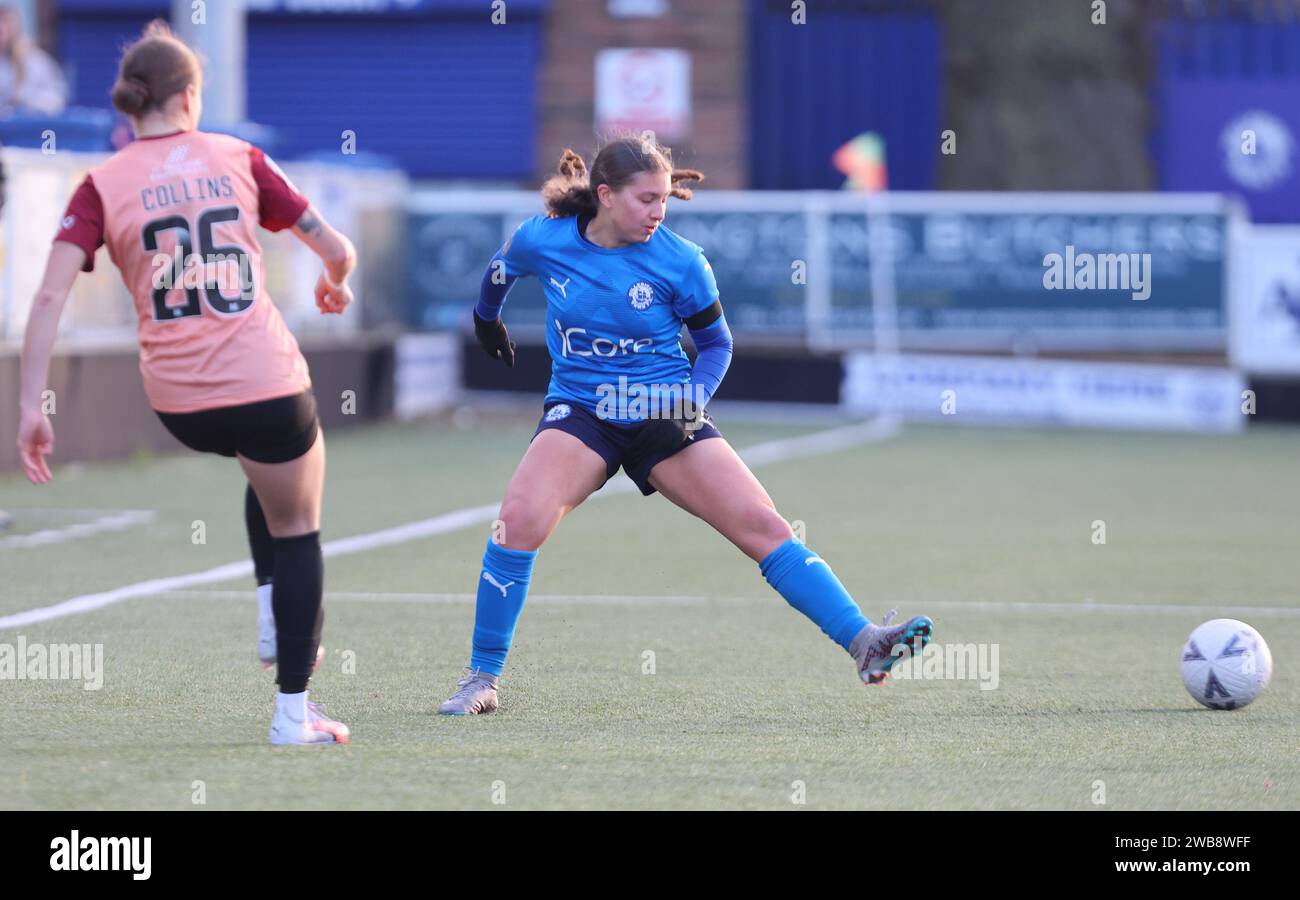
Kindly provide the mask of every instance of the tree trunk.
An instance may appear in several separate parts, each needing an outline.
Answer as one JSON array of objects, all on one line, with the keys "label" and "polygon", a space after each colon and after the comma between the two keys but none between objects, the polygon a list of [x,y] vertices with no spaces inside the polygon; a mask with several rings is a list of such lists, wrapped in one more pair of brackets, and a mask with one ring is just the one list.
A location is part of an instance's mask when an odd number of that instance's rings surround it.
[{"label": "tree trunk", "polygon": [[935,0],[944,29],[945,105],[941,128],[956,132],[956,154],[939,156],[938,186],[948,190],[1150,190],[1155,183],[1147,147],[1152,115],[1149,85],[1155,59],[1149,33],[1152,4],[1143,0],[1111,0],[1105,3],[1105,24],[1093,24],[1093,0]]}]

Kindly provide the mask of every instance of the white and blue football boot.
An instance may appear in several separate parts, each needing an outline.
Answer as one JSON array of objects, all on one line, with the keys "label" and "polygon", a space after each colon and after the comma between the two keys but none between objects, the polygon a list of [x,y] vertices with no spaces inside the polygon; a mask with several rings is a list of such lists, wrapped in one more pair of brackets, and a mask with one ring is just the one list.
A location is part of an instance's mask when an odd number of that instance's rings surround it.
[{"label": "white and blue football boot", "polygon": [[849,651],[856,661],[859,676],[864,684],[874,685],[883,683],[895,663],[914,654],[919,655],[930,641],[933,629],[933,621],[927,616],[915,616],[898,625],[889,625],[897,611],[891,608],[880,625],[868,624],[851,642]]}]

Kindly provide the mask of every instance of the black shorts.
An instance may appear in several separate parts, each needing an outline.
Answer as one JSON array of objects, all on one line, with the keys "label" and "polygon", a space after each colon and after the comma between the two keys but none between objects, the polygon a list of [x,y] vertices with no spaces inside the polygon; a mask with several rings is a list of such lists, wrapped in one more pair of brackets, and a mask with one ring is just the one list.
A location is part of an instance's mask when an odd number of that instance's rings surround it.
[{"label": "black shorts", "polygon": [[314,393],[308,390],[299,394],[254,403],[179,414],[154,411],[171,434],[190,449],[232,457],[238,454],[259,463],[282,463],[296,459],[312,448],[319,434],[319,421]]},{"label": "black shorts", "polygon": [[[655,489],[647,480],[654,466],[685,448],[690,442],[672,451],[645,454],[638,452],[635,443],[638,428],[622,426],[601,418],[576,404],[560,401],[545,404],[545,412],[533,437],[547,429],[557,429],[573,435],[602,457],[607,467],[606,481],[615,475],[621,466],[643,495],[655,494]],[[703,414],[705,424],[694,432],[693,442],[723,436],[706,410]]]}]

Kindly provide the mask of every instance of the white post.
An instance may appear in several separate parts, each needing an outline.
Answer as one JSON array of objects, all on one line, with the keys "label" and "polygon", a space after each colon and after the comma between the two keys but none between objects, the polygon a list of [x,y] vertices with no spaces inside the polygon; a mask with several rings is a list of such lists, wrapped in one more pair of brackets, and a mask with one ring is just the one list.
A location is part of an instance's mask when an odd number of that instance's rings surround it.
[{"label": "white post", "polygon": [[246,120],[246,17],[245,0],[172,0],[172,25],[177,34],[204,59],[203,123],[219,127],[232,125]]},{"label": "white post", "polygon": [[893,226],[888,191],[866,196],[869,256],[871,268],[870,278],[873,312],[873,348],[879,384],[883,386],[878,413],[893,421],[899,413],[901,402],[898,390],[900,339],[898,322],[893,237]]},{"label": "white post", "polygon": [[831,325],[832,311],[832,257],[830,247],[830,209],[823,192],[810,192],[805,195],[804,212],[807,239],[804,293],[805,302],[804,313],[806,340],[809,347],[816,351],[825,352],[831,349],[834,343]]},{"label": "white post", "polygon": [[36,0],[16,0],[16,3],[12,2],[5,4],[17,7],[24,32],[35,43],[38,37],[37,18],[37,5]]}]

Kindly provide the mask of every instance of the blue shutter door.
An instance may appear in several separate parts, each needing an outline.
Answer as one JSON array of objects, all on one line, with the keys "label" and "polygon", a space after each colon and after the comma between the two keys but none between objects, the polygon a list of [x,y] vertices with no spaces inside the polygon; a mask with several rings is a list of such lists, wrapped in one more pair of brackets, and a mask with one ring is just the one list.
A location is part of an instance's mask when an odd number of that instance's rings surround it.
[{"label": "blue shutter door", "polygon": [[873,131],[884,137],[890,188],[901,190],[933,189],[938,156],[941,89],[940,28],[936,17],[919,6],[913,11],[901,3],[902,12],[863,12],[850,3],[809,4],[807,24],[792,25],[790,3],[750,0],[750,138],[751,186],[758,189],[838,189],[846,179],[830,162],[836,148],[862,132]]},{"label": "blue shutter door", "polygon": [[[391,157],[416,177],[526,179],[533,177],[536,122],[536,83],[541,51],[542,4],[512,4],[509,28],[493,26],[486,16],[444,13],[339,16],[256,14],[249,16],[247,56],[248,118],[277,130],[276,154],[285,158],[341,148],[343,130],[356,132],[357,150]],[[169,12],[165,3],[147,9],[136,1],[87,8],[75,3],[60,14],[59,52],[69,66],[74,104],[108,108],[121,47],[137,36],[146,21]]]}]

